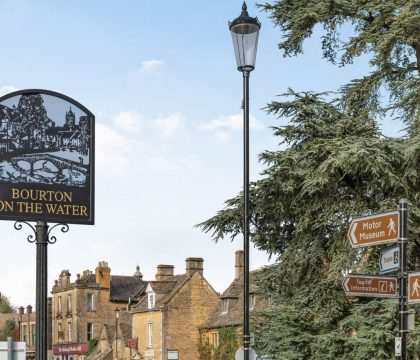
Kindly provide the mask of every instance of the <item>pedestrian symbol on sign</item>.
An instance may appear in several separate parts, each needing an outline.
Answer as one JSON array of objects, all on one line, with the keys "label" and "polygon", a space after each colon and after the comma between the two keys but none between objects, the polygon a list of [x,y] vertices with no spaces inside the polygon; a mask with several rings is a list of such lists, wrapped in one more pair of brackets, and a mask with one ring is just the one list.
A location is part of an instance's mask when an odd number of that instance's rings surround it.
[{"label": "pedestrian symbol on sign", "polygon": [[388,236],[390,236],[392,231],[395,235],[397,233],[395,227],[395,223],[391,216],[389,219],[388,230],[389,228]]},{"label": "pedestrian symbol on sign", "polygon": [[420,288],[418,281],[418,279],[416,278],[413,284],[412,289],[412,297],[413,297],[415,293],[418,298],[419,296],[419,291],[418,291]]},{"label": "pedestrian symbol on sign", "polygon": [[391,282],[389,287],[389,291],[390,293],[394,292],[394,286],[392,282]]}]

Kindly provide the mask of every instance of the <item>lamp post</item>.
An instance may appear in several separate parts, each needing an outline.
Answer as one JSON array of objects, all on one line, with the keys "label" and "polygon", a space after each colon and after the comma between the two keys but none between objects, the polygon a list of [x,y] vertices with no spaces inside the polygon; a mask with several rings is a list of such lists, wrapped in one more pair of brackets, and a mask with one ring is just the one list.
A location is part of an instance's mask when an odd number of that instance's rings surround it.
[{"label": "lamp post", "polygon": [[249,218],[249,81],[250,73],[255,67],[256,55],[259,31],[261,27],[259,20],[248,15],[245,0],[242,6],[242,11],[240,16],[229,23],[229,28],[231,32],[237,64],[237,69],[243,73],[243,121],[244,125],[243,140],[244,171],[243,210],[243,227],[244,269],[243,284],[244,288],[243,295],[243,301],[244,305],[243,312],[243,328],[244,336],[243,340],[244,356],[244,360],[249,360],[250,339],[249,326],[249,227],[250,223]]},{"label": "lamp post", "polygon": [[116,323],[115,338],[115,346],[116,360],[118,360],[118,328],[119,314],[120,310],[121,309],[117,308],[115,310],[116,319]]}]

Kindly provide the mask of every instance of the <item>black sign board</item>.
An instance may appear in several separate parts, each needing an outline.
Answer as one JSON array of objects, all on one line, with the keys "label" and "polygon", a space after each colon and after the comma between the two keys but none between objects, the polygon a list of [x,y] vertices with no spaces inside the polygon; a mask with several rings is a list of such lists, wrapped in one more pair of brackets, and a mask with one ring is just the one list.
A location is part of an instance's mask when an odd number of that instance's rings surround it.
[{"label": "black sign board", "polygon": [[67,96],[47,90],[22,90],[0,97],[0,219],[20,221],[41,221],[76,224],[94,224],[94,133],[95,119],[93,114],[82,105]]}]

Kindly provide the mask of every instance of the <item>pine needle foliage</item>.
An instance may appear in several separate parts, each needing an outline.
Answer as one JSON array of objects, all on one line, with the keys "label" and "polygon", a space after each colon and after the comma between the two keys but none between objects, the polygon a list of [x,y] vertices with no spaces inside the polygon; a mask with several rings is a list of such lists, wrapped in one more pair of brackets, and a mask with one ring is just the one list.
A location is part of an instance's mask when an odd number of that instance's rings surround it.
[{"label": "pine needle foliage", "polygon": [[[266,106],[267,113],[289,120],[287,126],[273,127],[274,134],[286,148],[260,154],[260,161],[266,165],[261,178],[250,186],[251,242],[277,259],[275,264],[265,269],[259,281],[260,294],[275,300],[274,308],[253,317],[257,352],[273,360],[316,359],[370,360],[394,359],[394,338],[397,334],[397,299],[346,298],[341,283],[347,272],[376,275],[378,270],[378,247],[352,249],[346,237],[351,218],[397,209],[399,199],[406,198],[410,200],[409,237],[409,270],[420,271],[420,5],[419,0],[328,0],[278,0],[259,6],[271,15],[274,24],[280,28],[283,37],[279,47],[287,57],[303,52],[303,41],[311,36],[316,25],[325,29],[321,42],[324,57],[330,62],[344,67],[366,52],[370,57],[371,72],[342,86],[339,90],[321,93],[288,91]],[[229,237],[233,238],[242,233],[242,194],[226,201],[226,207],[211,218],[198,225],[216,241]],[[408,128],[405,136],[398,138],[386,137],[379,131],[378,120],[384,118],[402,118]],[[420,342],[414,334],[409,337],[409,359],[420,355]],[[352,27],[351,36],[345,34],[348,24]]]},{"label": "pine needle foliage", "polygon": [[[323,31],[321,44],[324,58],[330,62],[344,66],[351,63],[362,54],[369,54],[372,72],[361,79],[356,79],[342,88],[344,100],[353,103],[354,110],[360,107],[378,115],[383,111],[394,110],[408,123],[413,122],[419,114],[418,107],[420,100],[419,84],[420,58],[420,3],[416,0],[280,0],[260,5],[262,9],[268,12],[275,25],[279,27],[283,36],[278,46],[286,56],[292,56],[303,52],[303,41],[311,36],[316,26],[322,27]],[[387,89],[389,96],[389,102],[386,107],[381,106],[381,89]],[[353,31],[349,34],[347,30],[349,26]]]}]

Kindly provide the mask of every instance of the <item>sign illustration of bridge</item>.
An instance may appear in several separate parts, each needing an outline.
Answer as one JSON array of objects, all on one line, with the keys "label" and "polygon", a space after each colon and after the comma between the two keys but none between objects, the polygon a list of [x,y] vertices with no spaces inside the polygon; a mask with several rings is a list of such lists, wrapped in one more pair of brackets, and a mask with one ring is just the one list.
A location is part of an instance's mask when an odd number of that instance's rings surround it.
[{"label": "sign illustration of bridge", "polygon": [[34,165],[39,161],[48,161],[55,165],[59,170],[67,169],[71,170],[75,170],[80,172],[85,175],[87,175],[87,167],[83,166],[83,162],[80,163],[67,159],[50,154],[46,153],[41,153],[37,154],[30,154],[11,158],[11,163],[16,163],[20,161],[27,161],[30,165],[30,174],[33,175],[34,169]]}]

